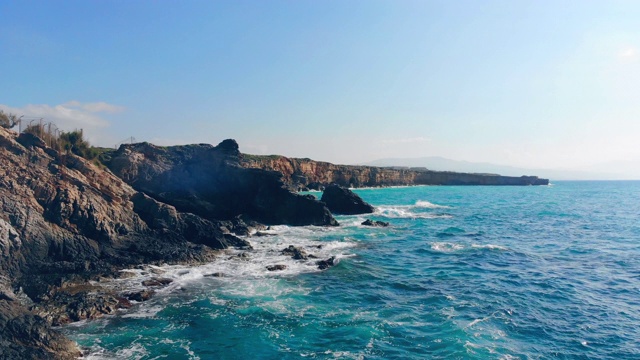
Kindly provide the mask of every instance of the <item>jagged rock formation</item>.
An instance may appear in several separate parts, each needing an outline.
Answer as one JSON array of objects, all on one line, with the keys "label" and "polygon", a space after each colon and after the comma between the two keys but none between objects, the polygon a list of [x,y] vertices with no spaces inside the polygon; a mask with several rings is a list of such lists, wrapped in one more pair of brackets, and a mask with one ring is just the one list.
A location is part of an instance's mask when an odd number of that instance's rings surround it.
[{"label": "jagged rock formation", "polygon": [[237,143],[233,140],[225,140],[216,147],[206,144],[164,147],[143,143],[121,146],[119,150],[113,154],[107,165],[117,175],[136,189],[162,202],[175,206],[180,211],[192,213],[207,219],[231,219],[241,214],[265,224],[312,225],[338,225],[327,208],[312,196],[305,196],[292,193],[285,187],[278,172],[243,167],[239,165],[240,155]]},{"label": "jagged rock formation", "polygon": [[307,159],[288,158],[283,156],[261,156],[245,154],[242,158],[242,165],[248,168],[254,168],[277,171],[283,174],[283,181],[293,189],[315,189],[319,190],[326,185],[333,183],[348,187],[370,187],[416,185],[548,185],[549,179],[541,179],[535,176],[510,177],[491,174],[479,174],[433,171],[426,169],[339,165]]},{"label": "jagged rock formation", "polygon": [[127,306],[127,301],[116,294],[100,293],[100,288],[86,286],[86,280],[115,274],[116,270],[139,264],[162,263],[199,263],[213,260],[217,250],[229,247],[250,248],[248,242],[228,233],[238,228],[246,229],[246,224],[238,219],[222,222],[188,213],[141,193],[110,172],[74,155],[64,155],[48,148],[42,140],[30,134],[19,135],[0,127],[0,359],[71,359],[80,355],[79,348],[49,326],[87,318],[99,317]]},{"label": "jagged rock formation", "polygon": [[323,192],[321,199],[333,213],[339,214],[350,215],[373,213],[375,209],[374,207],[364,201],[361,197],[350,190],[349,189],[336,184],[331,184],[326,186]]}]

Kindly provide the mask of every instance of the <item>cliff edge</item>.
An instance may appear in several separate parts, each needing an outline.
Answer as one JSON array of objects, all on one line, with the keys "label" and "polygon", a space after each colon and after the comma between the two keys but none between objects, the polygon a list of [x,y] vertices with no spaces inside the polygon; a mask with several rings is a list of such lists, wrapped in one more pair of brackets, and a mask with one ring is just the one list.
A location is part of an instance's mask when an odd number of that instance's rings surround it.
[{"label": "cliff edge", "polygon": [[485,174],[463,173],[443,171],[434,171],[426,169],[341,165],[307,159],[291,158],[275,155],[268,156],[244,154],[242,158],[243,167],[277,171],[283,174],[283,181],[294,190],[309,189],[320,189],[332,183],[348,187],[372,187],[422,185],[549,185],[549,180],[531,176],[512,177],[493,174]]}]

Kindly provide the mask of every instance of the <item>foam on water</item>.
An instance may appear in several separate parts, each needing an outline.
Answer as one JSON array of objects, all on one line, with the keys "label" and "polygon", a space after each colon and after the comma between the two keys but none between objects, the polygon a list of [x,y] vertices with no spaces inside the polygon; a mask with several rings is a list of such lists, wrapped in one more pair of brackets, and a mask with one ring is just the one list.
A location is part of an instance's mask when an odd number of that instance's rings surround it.
[{"label": "foam on water", "polygon": [[447,219],[452,217],[451,213],[435,212],[431,210],[438,209],[451,209],[451,206],[436,204],[426,200],[418,200],[412,205],[382,205],[376,206],[375,215],[393,219]]},{"label": "foam on water", "polygon": [[419,200],[415,202],[415,207],[422,208],[429,208],[433,209],[440,208],[451,208],[450,206],[442,205],[435,204],[425,200]]},{"label": "foam on water", "polygon": [[[339,240],[331,241],[321,241],[318,235],[326,232],[328,228],[316,227],[303,227],[273,226],[270,231],[264,231],[273,236],[247,237],[254,250],[242,250],[228,249],[222,256],[211,263],[195,267],[182,265],[148,266],[143,269],[128,269],[123,271],[134,275],[126,278],[114,281],[131,289],[140,289],[140,282],[159,276],[172,279],[174,281],[162,291],[171,291],[215,273],[224,274],[217,280],[226,281],[234,281],[245,278],[254,278],[292,276],[303,273],[316,272],[320,271],[315,263],[316,261],[334,257],[338,260],[351,255],[348,251],[359,243],[346,235]],[[288,256],[282,254],[282,250],[290,245],[294,245],[317,258],[306,261],[295,260]],[[287,265],[287,269],[280,271],[268,271],[267,266],[277,264]]]},{"label": "foam on water", "polygon": [[435,243],[431,243],[431,249],[438,252],[443,252],[447,253],[452,252],[459,251],[464,249],[464,246],[460,244],[451,243],[445,242],[433,242]]},{"label": "foam on water", "polygon": [[[224,359],[266,358],[277,359],[317,358],[416,359],[441,358],[505,359],[588,358],[611,360],[640,358],[640,343],[637,331],[640,326],[639,275],[640,231],[636,224],[640,185],[563,183],[550,187],[434,187],[358,190],[363,199],[378,207],[375,214],[337,217],[341,227],[271,227],[270,236],[248,238],[254,247],[247,258],[237,256],[245,251],[228,250],[214,263],[198,266],[151,266],[127,271],[134,277],[114,281],[114,287],[142,289],[141,280],[167,276],[175,281],[152,298],[119,315],[63,327],[63,331],[93,352],[93,359],[219,358]],[[280,253],[291,244],[321,258],[338,257],[339,265],[324,271],[317,270],[314,259],[302,263]],[[359,224],[370,216],[392,223],[388,228],[365,227]],[[288,265],[285,271],[269,272],[265,266],[277,264]],[[218,273],[225,277],[205,276]]]},{"label": "foam on water", "polygon": [[437,252],[450,253],[464,251],[468,251],[476,249],[481,250],[495,250],[506,251],[509,249],[501,245],[487,244],[476,244],[474,243],[469,245],[463,243],[441,242],[433,242],[430,244],[431,250]]}]

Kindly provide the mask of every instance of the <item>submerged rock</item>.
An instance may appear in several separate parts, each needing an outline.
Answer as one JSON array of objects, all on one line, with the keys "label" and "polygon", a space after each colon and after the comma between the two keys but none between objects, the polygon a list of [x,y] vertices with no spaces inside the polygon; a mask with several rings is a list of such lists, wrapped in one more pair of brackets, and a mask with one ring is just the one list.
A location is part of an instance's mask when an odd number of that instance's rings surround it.
[{"label": "submerged rock", "polygon": [[361,223],[361,225],[365,226],[380,227],[388,227],[390,222],[376,221],[368,219]]},{"label": "submerged rock", "polygon": [[218,272],[214,272],[216,273],[206,274],[205,273],[204,277],[227,277],[228,275],[224,274],[226,273]]},{"label": "submerged rock", "polygon": [[138,292],[129,293],[125,295],[128,300],[132,300],[140,302],[149,300],[155,293],[155,291],[146,289],[145,290],[137,291]]},{"label": "submerged rock", "polygon": [[359,196],[347,188],[341,186],[336,184],[331,184],[325,188],[321,199],[333,213],[340,214],[350,215],[370,213],[374,213],[374,207],[367,203]]},{"label": "submerged rock", "polygon": [[153,278],[148,280],[142,281],[142,285],[152,287],[150,286],[157,287],[165,286],[173,282],[173,280],[168,278]]},{"label": "submerged rock", "polygon": [[266,267],[268,271],[281,271],[286,269],[287,267],[287,266],[282,264],[278,264],[276,265],[270,265]]},{"label": "submerged rock", "polygon": [[299,248],[292,245],[288,245],[290,246],[281,251],[281,254],[291,256],[293,259],[298,260],[304,260],[308,259],[309,255],[302,249]]},{"label": "submerged rock", "polygon": [[325,260],[321,260],[316,262],[317,265],[320,270],[324,270],[335,265],[335,257],[331,257],[331,258]]}]

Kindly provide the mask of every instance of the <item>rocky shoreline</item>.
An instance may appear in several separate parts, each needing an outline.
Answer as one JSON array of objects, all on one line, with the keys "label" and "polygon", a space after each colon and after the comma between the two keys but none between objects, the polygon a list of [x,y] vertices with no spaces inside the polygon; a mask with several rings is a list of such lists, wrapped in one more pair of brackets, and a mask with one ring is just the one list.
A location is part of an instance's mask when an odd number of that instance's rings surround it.
[{"label": "rocky shoreline", "polygon": [[[0,359],[70,359],[82,356],[81,350],[52,327],[86,319],[95,319],[148,299],[159,289],[171,283],[159,273],[142,282],[140,290],[120,289],[106,285],[127,274],[121,269],[134,268],[149,272],[148,265],[175,264],[201,264],[213,261],[227,249],[243,250],[238,256],[251,253],[251,236],[267,236],[266,229],[270,224],[338,226],[331,213],[368,213],[373,209],[353,193],[339,186],[334,186],[338,199],[316,200],[314,196],[297,194],[290,191],[294,184],[309,186],[309,181],[330,180],[336,176],[307,177],[306,182],[293,182],[292,172],[284,171],[277,166],[249,166],[234,140],[225,140],[217,146],[204,144],[168,147],[161,147],[146,143],[124,145],[107,155],[101,163],[93,163],[80,157],[55,151],[33,134],[17,134],[0,127],[0,301]],[[335,258],[320,259],[300,248],[283,248],[282,253],[300,261],[311,261],[321,270],[334,265]],[[270,271],[282,270],[278,263]],[[374,221],[370,226],[387,226]],[[393,185],[381,180],[378,185]],[[358,185],[370,184],[359,180]],[[342,186],[346,181],[335,181]],[[348,209],[355,204],[357,210]]]}]

